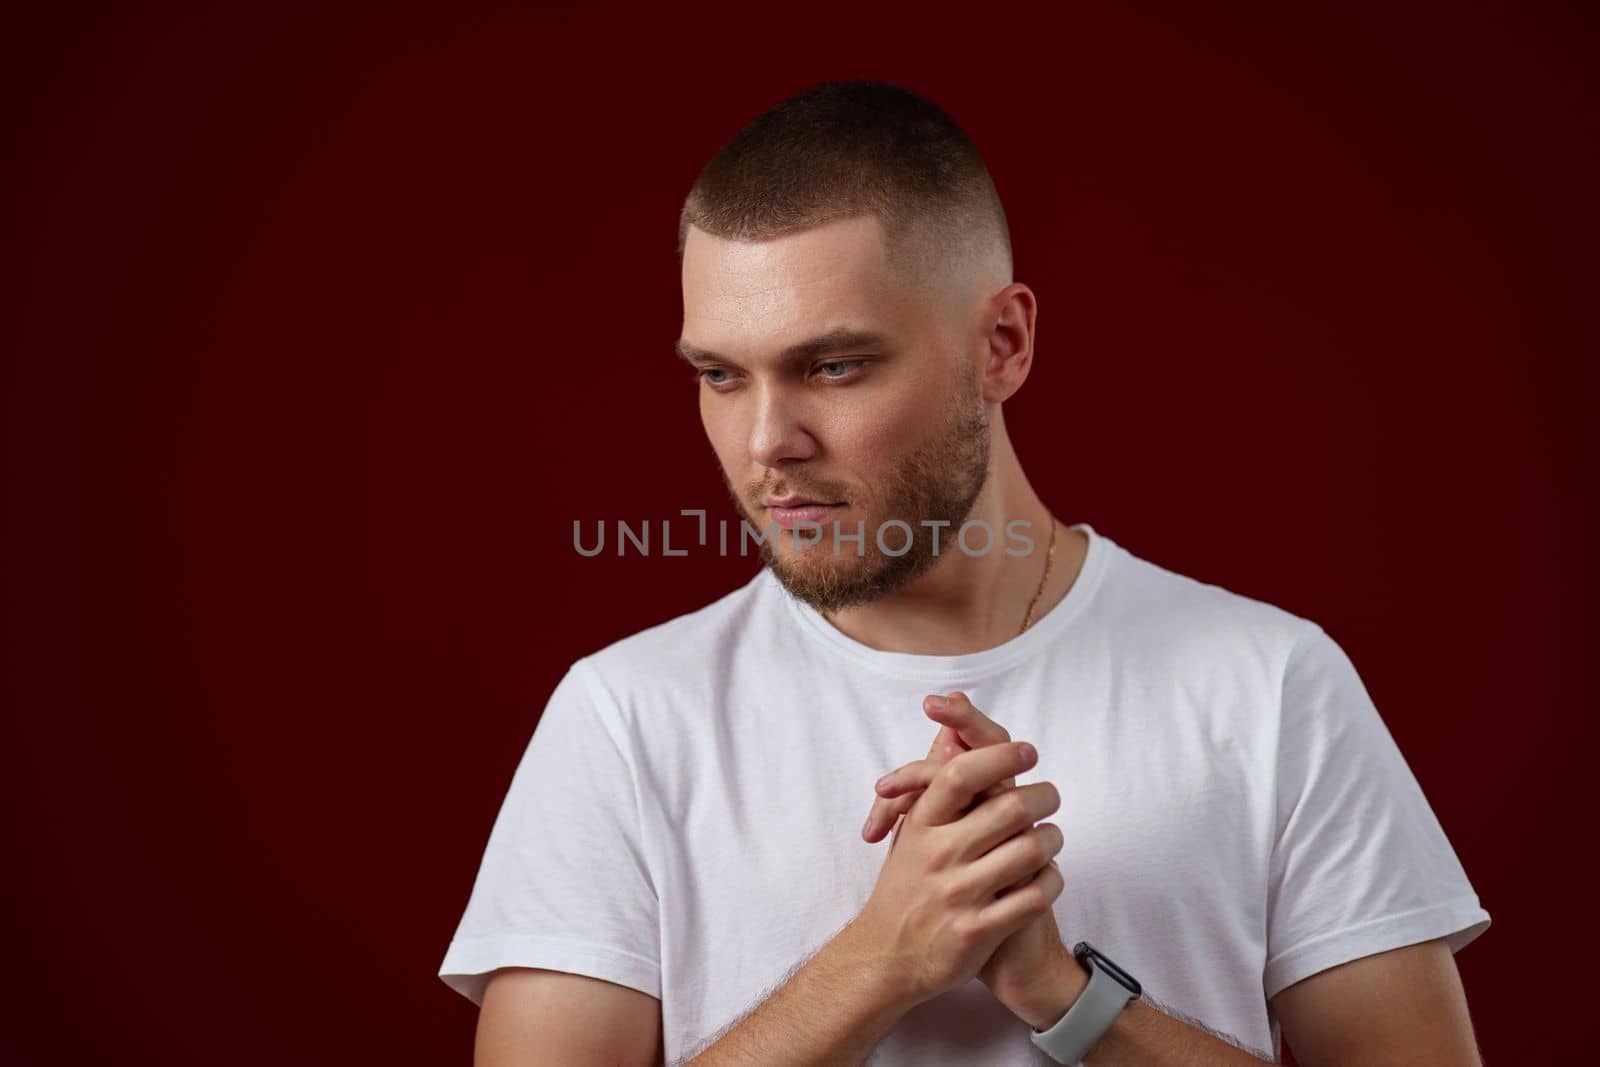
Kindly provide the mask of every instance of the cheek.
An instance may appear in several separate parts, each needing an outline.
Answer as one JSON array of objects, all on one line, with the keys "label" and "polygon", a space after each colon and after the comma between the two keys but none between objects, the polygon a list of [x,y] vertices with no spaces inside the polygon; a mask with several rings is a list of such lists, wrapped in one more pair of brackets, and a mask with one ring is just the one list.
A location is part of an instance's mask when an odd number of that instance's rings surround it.
[{"label": "cheek", "polygon": [[730,477],[739,478],[747,460],[745,448],[746,438],[736,419],[726,405],[709,404],[702,398],[701,405],[701,422],[707,439],[719,461]]},{"label": "cheek", "polygon": [[889,481],[905,456],[916,450],[926,430],[915,416],[880,409],[848,415],[841,413],[828,427],[822,441],[827,460],[823,465],[829,473],[864,488],[880,505],[891,491]]},{"label": "cheek", "polygon": [[836,440],[846,443],[851,454],[864,468],[880,471],[889,469],[903,456],[921,447],[929,438],[933,430],[931,423],[933,408],[924,401],[913,398],[910,402],[902,404],[877,404],[859,412],[841,413]]}]

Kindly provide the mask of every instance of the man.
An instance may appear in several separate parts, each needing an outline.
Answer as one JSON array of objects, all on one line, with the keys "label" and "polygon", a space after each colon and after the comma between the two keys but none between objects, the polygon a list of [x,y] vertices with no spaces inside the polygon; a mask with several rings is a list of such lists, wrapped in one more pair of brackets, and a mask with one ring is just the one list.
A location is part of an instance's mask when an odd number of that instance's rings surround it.
[{"label": "man", "polygon": [[678,348],[697,375],[701,419],[738,512],[753,531],[769,531],[758,575],[720,600],[579,659],[553,692],[495,823],[473,893],[439,974],[482,1007],[476,1047],[480,1064],[1051,1064],[1239,1064],[1274,1058],[1284,1031],[1303,1065],[1479,1062],[1453,955],[1490,924],[1451,846],[1346,656],[1315,623],[1143,562],[1086,524],[1060,525],[1030,486],[1007,434],[1002,406],[1025,382],[1034,356],[1035,294],[1013,279],[1006,218],[978,151],[943,111],[901,88],[860,82],[821,85],[772,108],[722,147],[690,191],[679,226],[685,320]]}]

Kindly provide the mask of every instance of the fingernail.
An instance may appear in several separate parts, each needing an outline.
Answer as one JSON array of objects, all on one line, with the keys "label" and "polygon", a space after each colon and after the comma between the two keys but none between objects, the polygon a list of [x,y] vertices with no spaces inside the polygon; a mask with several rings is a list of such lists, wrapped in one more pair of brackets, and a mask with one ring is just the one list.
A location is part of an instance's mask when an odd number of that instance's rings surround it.
[{"label": "fingernail", "polygon": [[945,696],[939,695],[932,695],[927,698],[927,703],[932,707],[938,710],[947,710],[949,701]]},{"label": "fingernail", "polygon": [[863,825],[862,832],[863,837],[870,837],[874,821],[872,816],[870,814]]},{"label": "fingernail", "polygon": [[1025,762],[1031,763],[1036,758],[1036,751],[1033,746],[1027,743],[1019,743],[1019,753]]}]

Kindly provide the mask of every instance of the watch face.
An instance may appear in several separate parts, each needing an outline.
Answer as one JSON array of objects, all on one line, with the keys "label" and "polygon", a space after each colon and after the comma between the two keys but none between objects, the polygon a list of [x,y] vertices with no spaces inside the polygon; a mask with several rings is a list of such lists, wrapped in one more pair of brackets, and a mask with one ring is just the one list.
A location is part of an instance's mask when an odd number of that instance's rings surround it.
[{"label": "watch face", "polygon": [[[1124,971],[1116,964],[1086,941],[1080,941],[1073,948],[1074,957],[1087,969],[1097,968],[1103,970],[1127,989],[1136,997],[1141,995],[1142,990],[1139,982]],[[1089,967],[1092,959],[1095,968]]]}]

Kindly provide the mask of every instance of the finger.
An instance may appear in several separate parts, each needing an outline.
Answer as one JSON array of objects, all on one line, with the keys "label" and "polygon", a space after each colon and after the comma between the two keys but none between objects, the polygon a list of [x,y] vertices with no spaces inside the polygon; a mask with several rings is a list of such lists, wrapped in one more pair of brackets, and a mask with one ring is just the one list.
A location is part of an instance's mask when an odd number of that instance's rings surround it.
[{"label": "finger", "polygon": [[[906,764],[884,775],[874,783],[874,793],[881,798],[895,798],[908,791],[925,789],[931,782],[938,768],[958,754],[966,750],[953,741],[947,743],[943,750],[925,759]],[[1014,784],[1014,779],[1009,778],[991,788],[991,792],[998,792]]]},{"label": "finger", "polygon": [[[908,792],[919,792],[927,787],[937,764],[948,761],[969,748],[953,726],[941,725],[925,760],[905,765],[886,775],[875,784],[876,795],[862,830],[862,837],[869,842],[876,842],[887,832],[893,821],[908,810],[914,798],[902,799]],[[947,712],[953,700],[956,719],[969,723],[971,735],[992,737],[988,744],[1010,739],[1008,733],[972,706],[965,693],[957,691],[946,697],[931,695],[924,699],[925,711],[932,709],[941,714]],[[1015,778],[1009,777],[980,794],[980,800],[1014,787]],[[884,798],[893,798],[893,804]]]},{"label": "finger", "polygon": [[[1014,883],[999,891],[996,895],[997,897],[1024,887],[1034,880],[1041,871],[1032,871]],[[1059,872],[1059,853],[1057,858],[1050,860],[1050,866],[1056,867]]]},{"label": "finger", "polygon": [[1053,783],[1046,781],[1022,786],[995,797],[982,800],[962,822],[962,844],[958,857],[964,859],[978,858],[1028,827],[1060,810],[1060,795]]},{"label": "finger", "polygon": [[[954,691],[942,700],[935,695],[925,698],[924,713],[943,724],[940,736],[951,735],[966,749],[975,748],[985,744],[1002,743],[1010,740],[1009,731],[977,709],[964,692]],[[988,797],[1015,786],[1014,779],[1009,778],[984,793]],[[951,752],[947,759],[958,753]]]},{"label": "finger", "polygon": [[974,749],[984,745],[1010,741],[1011,737],[1005,728],[975,707],[964,692],[954,691],[944,698],[930,696],[924,700],[924,711],[927,716],[952,731],[966,748]]},{"label": "finger", "polygon": [[[930,760],[918,760],[878,779],[877,794],[861,831],[862,839],[876,844],[902,814],[906,814],[931,783],[939,765]],[[970,807],[975,808],[983,801],[1014,788],[1015,777],[1009,777],[997,785],[990,785]],[[1049,810],[1037,817],[1047,816]]]},{"label": "finger", "polygon": [[905,765],[885,775],[875,783],[874,790],[876,794],[861,832],[863,839],[870,843],[880,840],[896,818],[905,813],[931,781],[943,763],[932,760],[921,760]]},{"label": "finger", "polygon": [[880,840],[882,836],[898,817],[906,813],[922,793],[922,789],[911,789],[892,798],[879,797],[874,800],[862,831],[863,839],[869,842]]},{"label": "finger", "polygon": [[979,797],[980,801],[999,794],[1015,787],[1015,777],[1008,777],[995,785],[984,791]]},{"label": "finger", "polygon": [[920,788],[903,793],[892,799],[879,798],[874,804],[863,832],[863,838],[869,842],[877,842],[898,818],[906,813],[923,793]]},{"label": "finger", "polygon": [[[899,768],[875,782],[875,797],[862,831],[863,839],[870,843],[880,840],[897,818],[907,812],[932,781],[942,762],[923,759]],[[1007,779],[1005,783],[992,787],[982,796],[987,796],[1007,788],[1014,779]]]},{"label": "finger", "polygon": [[[1036,877],[1039,872],[1034,871],[1021,878],[1016,882],[1001,890],[999,895],[1019,889],[1025,886]],[[1050,865],[1056,867],[1059,871],[1059,864],[1060,854],[1058,853],[1056,857],[1052,859]]]},{"label": "finger", "polygon": [[1024,886],[1036,876],[1038,872],[1030,872],[1028,875],[1009,885],[1003,888],[997,892],[996,896],[1002,896]]},{"label": "finger", "polygon": [[877,796],[887,798],[895,797],[909,790],[926,788],[946,762],[932,759],[924,759],[903,765],[881,777],[874,785],[874,791]]},{"label": "finger", "polygon": [[975,902],[993,896],[1023,879],[1032,877],[1059,853],[1064,843],[1064,836],[1058,827],[1051,823],[1042,823],[1014,835],[969,865],[966,877],[970,895],[968,899]]},{"label": "finger", "polygon": [[1037,751],[1026,742],[1008,742],[974,749],[956,756],[938,771],[931,784],[906,818],[924,825],[943,825],[957,820],[980,793],[1006,778],[1031,768],[1037,761]]},{"label": "finger", "polygon": [[895,822],[890,845],[891,852],[905,824],[905,820],[902,818]]},{"label": "finger", "polygon": [[1043,867],[1026,885],[1005,894],[980,910],[977,919],[978,927],[989,937],[1008,936],[1051,908],[1064,887],[1062,874],[1055,863],[1051,862]]},{"label": "finger", "polygon": [[947,746],[954,746],[958,751],[965,749],[960,744],[956,731],[949,727],[941,725],[928,754],[928,758],[938,758]]},{"label": "finger", "polygon": [[[883,776],[874,785],[875,798],[861,832],[863,839],[870,843],[880,840],[897,818],[908,810],[915,799],[930,784],[937,769],[956,755],[966,751],[952,729],[941,727],[932,755],[927,759],[906,764]],[[1009,778],[985,792],[984,797],[1014,786],[1014,778]],[[942,739],[943,749],[938,751]]]}]

